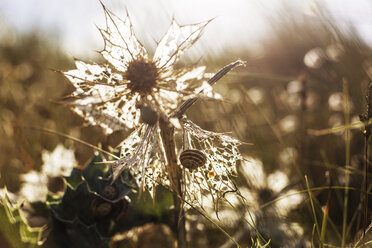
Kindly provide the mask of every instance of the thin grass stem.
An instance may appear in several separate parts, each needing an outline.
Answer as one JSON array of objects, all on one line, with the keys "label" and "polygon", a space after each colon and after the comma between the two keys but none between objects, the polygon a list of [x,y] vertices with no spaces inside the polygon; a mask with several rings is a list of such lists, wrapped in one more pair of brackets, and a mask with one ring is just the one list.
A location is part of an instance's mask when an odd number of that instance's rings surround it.
[{"label": "thin grass stem", "polygon": [[307,188],[307,192],[308,192],[311,205],[312,210],[315,223],[316,230],[319,238],[320,238],[320,234],[318,222],[314,206],[311,192],[308,181],[307,177],[305,174],[305,179]]},{"label": "thin grass stem", "polygon": [[327,203],[324,211],[322,223],[321,229],[320,242],[320,247],[323,248],[324,246],[325,235],[326,231],[328,215],[330,200],[331,195],[330,192],[332,191],[329,191],[329,193]]},{"label": "thin grass stem", "polygon": [[96,151],[101,152],[116,159],[120,159],[119,157],[114,154],[102,149],[87,142],[77,138],[70,135],[66,134],[53,130],[47,128],[34,126],[28,125],[21,125],[18,127],[28,128],[41,131],[47,133],[56,135],[69,139],[87,146],[91,148]]}]

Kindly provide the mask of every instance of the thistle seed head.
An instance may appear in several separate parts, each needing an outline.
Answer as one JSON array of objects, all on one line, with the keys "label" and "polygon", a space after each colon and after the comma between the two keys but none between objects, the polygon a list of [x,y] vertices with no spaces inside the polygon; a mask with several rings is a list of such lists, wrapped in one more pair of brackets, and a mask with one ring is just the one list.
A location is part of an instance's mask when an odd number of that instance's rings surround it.
[{"label": "thistle seed head", "polygon": [[158,69],[154,62],[147,61],[143,59],[139,60],[135,60],[129,63],[125,74],[125,78],[129,81],[128,87],[132,92],[136,92],[142,95],[147,95],[152,93],[153,89],[157,86],[157,82],[159,75]]}]

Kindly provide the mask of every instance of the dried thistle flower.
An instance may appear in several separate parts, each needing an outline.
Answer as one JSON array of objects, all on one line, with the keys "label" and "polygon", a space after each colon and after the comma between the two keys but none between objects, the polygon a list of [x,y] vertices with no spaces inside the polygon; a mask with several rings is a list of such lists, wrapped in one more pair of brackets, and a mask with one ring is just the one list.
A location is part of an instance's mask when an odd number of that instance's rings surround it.
[{"label": "dried thistle flower", "polygon": [[103,6],[106,17],[106,29],[99,29],[104,40],[104,49],[100,52],[109,64],[102,65],[88,64],[76,58],[75,62],[77,69],[71,70],[64,73],[76,89],[71,95],[77,98],[68,104],[72,105],[72,110],[83,117],[91,124],[101,126],[107,134],[120,129],[138,127],[141,117],[141,106],[149,108],[165,119],[184,101],[191,98],[203,96],[209,98],[219,98],[220,96],[212,91],[212,87],[205,81],[204,74],[205,67],[197,67],[190,70],[182,69],[174,69],[175,64],[180,56],[187,49],[199,38],[202,31],[209,21],[197,24],[180,26],[174,20],[165,36],[159,42],[155,52],[151,60],[143,45],[136,38],[128,14],[123,21]]},{"label": "dried thistle flower", "polygon": [[123,128],[136,128],[121,144],[121,159],[112,163],[113,180],[116,180],[125,169],[129,169],[136,180],[141,190],[147,189],[153,197],[158,184],[171,186],[167,168],[168,162],[161,134],[159,119],[172,123],[185,139],[180,151],[188,149],[199,149],[201,154],[205,154],[205,163],[200,167],[190,170],[179,165],[182,172],[181,182],[183,195],[189,203],[202,205],[202,193],[211,192],[217,200],[224,192],[235,188],[229,177],[236,175],[236,163],[242,158],[237,148],[240,142],[223,134],[213,133],[202,129],[190,121],[182,117],[183,112],[199,97],[218,99],[219,95],[213,92],[211,85],[236,66],[244,64],[240,61],[233,63],[224,68],[207,82],[204,75],[205,67],[198,67],[190,70],[173,68],[181,54],[199,38],[202,31],[209,21],[193,25],[179,26],[174,20],[165,36],[160,41],[152,59],[150,59],[145,49],[135,37],[128,14],[123,21],[103,6],[105,12],[107,25],[105,29],[100,30],[106,45],[101,53],[109,63],[104,65],[87,64],[79,60],[75,61],[77,69],[68,71],[63,74],[72,82],[76,89],[71,95],[77,98],[70,103],[74,111],[85,118],[90,124],[101,126],[108,134]]}]

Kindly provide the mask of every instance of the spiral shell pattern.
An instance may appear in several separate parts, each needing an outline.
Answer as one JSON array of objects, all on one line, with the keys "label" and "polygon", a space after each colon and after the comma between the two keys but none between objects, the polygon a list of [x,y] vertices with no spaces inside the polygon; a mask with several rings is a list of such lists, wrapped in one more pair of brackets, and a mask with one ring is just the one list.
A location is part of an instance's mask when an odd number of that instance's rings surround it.
[{"label": "spiral shell pattern", "polygon": [[206,155],[202,152],[198,150],[192,149],[187,149],[189,150],[184,150],[181,154],[179,158],[180,162],[183,166],[183,167],[187,168],[191,171],[200,167],[201,167],[206,164],[207,159]]}]

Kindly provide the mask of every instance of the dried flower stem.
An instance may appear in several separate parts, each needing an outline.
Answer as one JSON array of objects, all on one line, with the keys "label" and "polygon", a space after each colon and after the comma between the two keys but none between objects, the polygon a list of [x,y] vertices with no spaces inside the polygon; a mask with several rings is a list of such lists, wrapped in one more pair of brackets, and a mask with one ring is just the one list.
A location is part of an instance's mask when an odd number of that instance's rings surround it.
[{"label": "dried flower stem", "polygon": [[173,193],[173,198],[175,210],[175,221],[174,226],[177,231],[177,239],[179,248],[187,247],[186,243],[186,239],[185,218],[182,199],[183,197],[181,189],[181,172],[178,166],[177,161],[174,138],[174,127],[168,122],[160,118],[159,123],[161,135],[166,155],[167,163],[167,171],[169,176],[170,182],[170,186]]},{"label": "dried flower stem", "polygon": [[[238,60],[224,67],[219,71],[211,78],[208,80],[208,84],[212,85],[214,84],[225,75],[230,71],[237,66],[245,65],[244,64],[244,62],[240,60]],[[173,113],[172,117],[180,118],[189,107],[191,107],[192,104],[195,103],[198,98],[193,98],[186,101]]]}]

